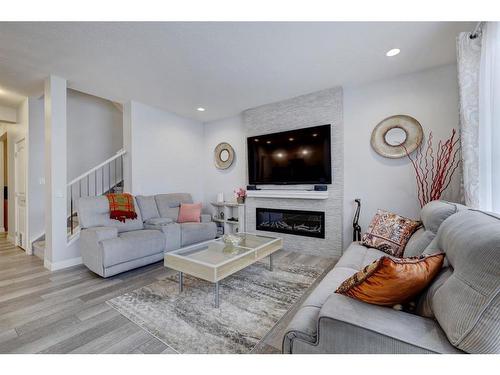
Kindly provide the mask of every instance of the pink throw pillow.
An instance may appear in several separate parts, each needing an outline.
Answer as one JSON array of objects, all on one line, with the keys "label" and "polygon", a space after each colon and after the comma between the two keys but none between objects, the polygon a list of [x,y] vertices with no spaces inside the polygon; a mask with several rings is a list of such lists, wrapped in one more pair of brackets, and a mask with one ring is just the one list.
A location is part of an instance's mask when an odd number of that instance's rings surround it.
[{"label": "pink throw pillow", "polygon": [[187,204],[181,203],[179,211],[178,219],[178,223],[195,222],[200,222],[201,211],[202,207],[202,203]]}]

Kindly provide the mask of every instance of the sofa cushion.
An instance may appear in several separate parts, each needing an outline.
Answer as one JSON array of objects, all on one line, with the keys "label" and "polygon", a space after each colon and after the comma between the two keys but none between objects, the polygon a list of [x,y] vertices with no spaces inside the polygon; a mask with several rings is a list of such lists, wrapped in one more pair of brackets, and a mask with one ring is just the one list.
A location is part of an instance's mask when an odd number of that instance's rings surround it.
[{"label": "sofa cushion", "polygon": [[460,210],[467,209],[467,207],[462,205],[441,200],[436,200],[428,203],[421,209],[421,219],[423,227],[418,229],[410,238],[404,250],[404,257],[419,256],[433,240],[442,222],[450,216]]},{"label": "sofa cushion", "polygon": [[434,297],[436,293],[446,280],[452,275],[453,271],[451,267],[447,267],[442,269],[438,275],[425,291],[421,295],[418,302],[416,309],[416,313],[424,317],[431,318],[435,318],[433,311],[432,302]]},{"label": "sofa cushion", "polygon": [[163,253],[165,246],[165,237],[160,231],[148,229],[120,233],[117,238],[105,240],[101,242],[103,253],[103,266],[108,267],[125,262],[149,256],[154,254]]},{"label": "sofa cushion", "polygon": [[216,224],[212,222],[208,223],[184,223],[180,224],[181,230],[181,246],[187,246],[196,243],[213,239],[216,237],[216,230],[217,232]]},{"label": "sofa cushion", "polygon": [[412,257],[421,255],[422,253],[435,237],[435,233],[429,230],[427,230],[423,227],[421,227],[413,234],[406,245],[403,253],[404,257]]},{"label": "sofa cushion", "polygon": [[[117,228],[118,232],[123,232],[143,229],[143,223],[140,210],[136,210],[137,215],[137,219],[128,219],[122,222],[110,218],[109,202],[106,196],[99,196],[95,197],[82,197],[77,202],[77,208],[80,226],[84,229],[94,227],[113,227]],[[137,205],[135,199],[133,204]]]},{"label": "sofa cushion", "polygon": [[154,196],[147,196],[138,195],[136,198],[137,204],[142,216],[143,222],[153,218],[159,218],[161,214],[159,214]]},{"label": "sofa cushion", "polygon": [[186,193],[172,193],[170,194],[160,194],[155,196],[155,200],[157,205],[160,217],[170,218],[176,222],[179,214],[180,203],[193,203],[192,199],[190,194]]},{"label": "sofa cushion", "polygon": [[451,343],[460,349],[470,353],[500,353],[500,296],[500,219],[495,215],[474,210],[462,210],[451,216],[442,223],[435,239],[423,253],[429,253],[438,248],[445,252],[453,272],[431,296],[431,306],[435,317],[442,327]]},{"label": "sofa cushion", "polygon": [[383,256],[387,256],[387,254],[379,250],[372,248],[368,248],[359,244],[358,242],[353,242],[344,252],[342,256],[337,263],[336,267],[352,268],[353,273],[357,272],[367,265],[380,258]]},{"label": "sofa cushion", "polygon": [[[436,321],[386,307],[369,304],[337,294],[332,294],[324,304],[319,314],[320,326],[320,340],[323,336],[323,342],[330,340],[328,348],[329,352],[358,354],[363,353],[423,353],[427,352],[434,353],[463,353],[451,345]],[[330,332],[324,332],[329,328]]]},{"label": "sofa cushion", "polygon": [[428,203],[422,208],[421,213],[421,220],[424,227],[428,230],[436,234],[438,230],[443,221],[447,219],[447,218],[460,210],[467,209],[467,207],[456,203],[449,202],[442,200],[436,200]]}]

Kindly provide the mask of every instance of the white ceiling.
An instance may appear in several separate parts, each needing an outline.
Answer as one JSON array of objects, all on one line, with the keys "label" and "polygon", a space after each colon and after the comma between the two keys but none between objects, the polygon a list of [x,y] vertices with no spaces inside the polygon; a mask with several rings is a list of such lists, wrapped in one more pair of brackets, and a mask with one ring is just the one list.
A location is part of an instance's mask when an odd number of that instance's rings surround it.
[{"label": "white ceiling", "polygon": [[[43,79],[50,73],[66,78],[71,88],[119,102],[124,102],[132,99],[192,118],[207,121],[231,116],[245,109],[338,85],[354,85],[455,62],[455,38],[459,32],[473,30],[474,23],[446,22],[370,23],[366,22],[292,23],[195,23],[135,23],[131,22],[101,23],[5,23],[0,23],[0,88],[17,92],[23,95],[39,95],[43,88]],[[401,49],[401,54],[392,58],[385,57],[385,51],[396,47]],[[197,112],[196,107],[206,107],[206,112]]]}]

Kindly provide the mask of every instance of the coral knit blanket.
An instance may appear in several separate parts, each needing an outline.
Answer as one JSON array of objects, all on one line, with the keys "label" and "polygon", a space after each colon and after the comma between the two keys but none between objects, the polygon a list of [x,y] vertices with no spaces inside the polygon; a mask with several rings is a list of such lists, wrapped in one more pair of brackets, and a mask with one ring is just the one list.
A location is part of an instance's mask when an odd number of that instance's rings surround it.
[{"label": "coral knit blanket", "polygon": [[135,211],[133,198],[131,194],[125,193],[119,193],[115,194],[107,194],[106,196],[109,202],[110,218],[124,223],[126,219],[136,219],[137,215]]}]

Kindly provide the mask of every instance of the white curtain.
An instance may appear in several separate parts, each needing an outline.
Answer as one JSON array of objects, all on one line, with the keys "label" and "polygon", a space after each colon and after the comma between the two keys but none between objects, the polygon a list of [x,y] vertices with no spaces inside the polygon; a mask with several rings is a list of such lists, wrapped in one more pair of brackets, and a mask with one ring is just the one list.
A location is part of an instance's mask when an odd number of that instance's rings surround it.
[{"label": "white curtain", "polygon": [[500,27],[498,22],[489,22],[483,27],[482,36],[481,58],[479,78],[479,208],[488,211],[500,212]]},{"label": "white curtain", "polygon": [[500,212],[500,43],[500,28],[498,22],[489,22],[483,25],[481,34],[471,39],[471,33],[461,33],[457,40],[457,59],[460,102],[460,121],[463,167],[463,179],[465,203],[469,206],[489,211]]},{"label": "white curtain", "polygon": [[478,156],[479,140],[479,115],[478,111],[479,97],[479,72],[481,52],[481,37],[471,38],[472,33],[460,33],[457,39],[457,62],[459,89],[460,105],[460,125],[464,197],[466,205],[477,208],[479,207],[479,160]]}]

